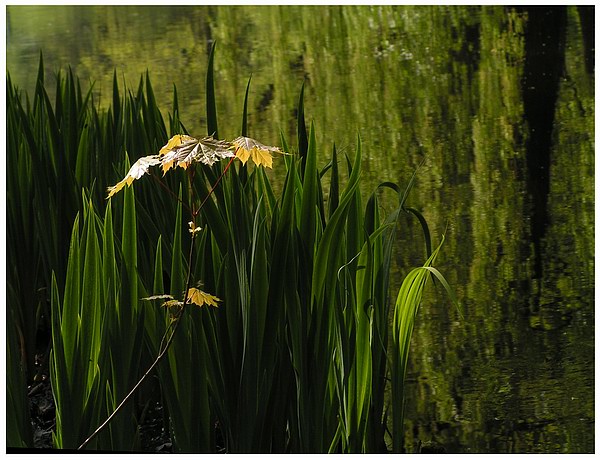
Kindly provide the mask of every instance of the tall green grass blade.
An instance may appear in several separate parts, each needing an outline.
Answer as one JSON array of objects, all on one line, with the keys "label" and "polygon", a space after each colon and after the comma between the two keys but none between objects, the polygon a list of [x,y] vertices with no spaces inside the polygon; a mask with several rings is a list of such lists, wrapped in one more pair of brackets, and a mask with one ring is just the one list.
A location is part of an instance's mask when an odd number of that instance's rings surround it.
[{"label": "tall green grass blade", "polygon": [[248,99],[251,80],[252,76],[248,80],[244,100],[244,102],[242,120],[241,135],[247,137],[248,135]]},{"label": "tall green grass blade", "polygon": [[427,254],[428,258],[432,253],[431,237],[428,225],[426,220],[421,212],[411,207],[404,207],[404,210],[416,216],[418,220],[421,225],[423,233],[425,240]]},{"label": "tall green grass blade", "polygon": [[123,291],[122,304],[118,307],[120,308],[119,315],[129,322],[136,314],[138,299],[139,299],[137,277],[137,251],[138,237],[136,217],[135,200],[133,188],[129,187],[124,191],[123,218],[122,229],[121,248],[125,270],[122,272],[124,276],[121,283]]},{"label": "tall green grass blade", "polygon": [[297,124],[298,140],[298,153],[302,159],[301,175],[304,175],[305,160],[308,150],[308,144],[309,144],[304,112],[304,93],[306,80],[305,82],[304,80],[300,92],[298,106]]},{"label": "tall green grass blade", "polygon": [[53,335],[53,353],[51,357],[51,379],[56,405],[56,413],[57,419],[55,441],[58,448],[75,448],[83,441],[93,426],[97,424],[102,407],[100,403],[100,347],[102,308],[100,302],[101,278],[100,254],[95,217],[89,205],[84,208],[83,232],[79,238],[79,223],[77,218],[73,230],[63,305],[61,309],[55,278],[53,282],[52,299]]},{"label": "tall green grass blade", "polygon": [[209,56],[206,78],[206,92],[207,126],[208,135],[217,139],[219,138],[217,116],[216,99],[214,81],[214,54],[216,45],[216,41],[213,42]]},{"label": "tall green grass blade", "polygon": [[81,263],[79,227],[79,216],[76,216],[72,233],[68,259],[67,272],[67,278],[69,282],[65,284],[64,298],[62,308],[52,306],[52,313],[61,319],[57,333],[60,331],[60,340],[63,344],[67,373],[62,377],[66,377],[68,382],[74,378],[75,366],[74,367],[75,353],[78,347],[79,337],[78,333],[79,321],[79,302],[81,295],[81,290],[80,275],[82,267]]},{"label": "tall green grass blade", "polygon": [[326,285],[333,285],[339,267],[335,267],[335,255],[341,249],[335,240],[342,232],[350,203],[353,198],[359,183],[361,159],[362,153],[360,143],[357,148],[354,164],[350,177],[340,200],[340,204],[330,219],[327,226],[325,228],[315,255],[314,269],[312,277],[312,296],[316,303],[322,303],[323,299],[324,291]]},{"label": "tall green grass blade", "polygon": [[328,216],[330,219],[337,208],[339,204],[339,172],[337,156],[337,150],[334,142],[332,151],[331,170],[331,174],[330,187],[328,199]]},{"label": "tall green grass blade", "polygon": [[[121,100],[117,77],[116,68],[113,73],[113,81],[112,104],[112,111],[114,123],[115,128],[121,125],[122,119],[122,111]],[[120,143],[115,142],[116,145],[120,145]]]},{"label": "tall green grass blade", "polygon": [[64,441],[61,428],[63,426],[62,419],[62,413],[67,411],[66,405],[66,399],[70,393],[70,381],[68,377],[67,369],[72,368],[72,360],[68,360],[65,351],[63,336],[65,337],[61,329],[61,317],[62,311],[56,278],[53,272],[52,277],[51,293],[52,331],[52,347],[50,355],[50,378],[52,385],[52,389],[56,410],[55,414],[56,418],[55,422],[56,428],[53,434],[53,446],[60,447],[64,445]]},{"label": "tall green grass blade", "polygon": [[102,254],[103,266],[102,280],[103,284],[104,300],[107,305],[114,305],[117,301],[117,271],[112,218],[112,201],[109,201],[106,208],[105,213],[103,231],[102,237],[103,241],[103,250]]},{"label": "tall green grass blade", "polygon": [[97,357],[100,350],[100,330],[103,307],[100,302],[101,282],[100,250],[94,218],[92,205],[88,202],[85,211],[83,237],[84,244],[83,273],[79,316],[80,326],[79,338],[80,350],[84,353],[91,351],[90,359],[83,362],[88,382],[93,380],[97,370]]},{"label": "tall green grass blade", "polygon": [[317,204],[318,194],[318,180],[316,142],[314,125],[311,124],[310,136],[307,153],[306,152],[303,186],[302,191],[301,210],[299,222],[300,225],[299,230],[305,244],[308,257],[307,262],[309,266],[312,262],[312,253],[315,247],[317,225],[316,220],[318,216]]},{"label": "tall green grass blade", "polygon": [[[138,278],[138,235],[134,189],[129,186],[123,195],[121,241],[121,266],[118,290],[113,290],[111,294],[115,300],[105,319],[106,330],[104,338],[114,345],[110,350],[107,359],[111,360],[112,377],[106,395],[108,410],[112,412],[135,384],[138,378],[143,339],[144,311],[139,307],[140,289]],[[110,426],[111,443],[114,448],[120,450],[134,449],[140,444],[136,436],[134,410],[134,401],[128,402],[129,410],[125,409],[115,417]],[[108,253],[107,257],[114,257],[113,237],[109,234],[112,226],[112,217],[108,214],[105,224],[103,245]],[[111,271],[116,260],[105,259],[104,263],[109,265],[107,270]],[[117,278],[115,273],[115,284]]]}]

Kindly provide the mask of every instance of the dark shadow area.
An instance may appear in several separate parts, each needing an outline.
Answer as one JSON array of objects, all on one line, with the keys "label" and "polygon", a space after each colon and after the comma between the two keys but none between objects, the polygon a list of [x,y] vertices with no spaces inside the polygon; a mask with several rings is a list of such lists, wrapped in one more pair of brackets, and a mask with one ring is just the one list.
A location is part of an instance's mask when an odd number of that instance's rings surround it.
[{"label": "dark shadow area", "polygon": [[528,189],[531,201],[531,230],[535,253],[534,270],[534,278],[542,278],[542,243],[548,224],[548,199],[550,180],[550,158],[552,143],[552,135],[560,78],[564,70],[565,54],[564,50],[567,14],[566,7],[534,7],[519,8],[527,13],[528,19],[525,34],[525,60],[522,86],[525,118],[529,128],[529,138],[527,144]]},{"label": "dark shadow area", "polygon": [[595,26],[594,22],[595,6],[579,6],[577,8],[581,24],[583,39],[586,72],[592,75],[594,74],[595,62]]}]

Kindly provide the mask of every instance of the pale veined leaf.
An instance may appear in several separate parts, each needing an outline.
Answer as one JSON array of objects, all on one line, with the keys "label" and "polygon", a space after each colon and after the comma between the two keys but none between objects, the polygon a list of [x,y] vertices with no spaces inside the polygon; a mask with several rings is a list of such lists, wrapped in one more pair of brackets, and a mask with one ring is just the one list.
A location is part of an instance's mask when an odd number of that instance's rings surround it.
[{"label": "pale veined leaf", "polygon": [[193,138],[189,138],[191,139],[184,143],[179,146],[175,147],[170,151],[164,154],[161,158],[161,162],[163,173],[164,175],[170,169],[175,166],[180,165],[181,161],[188,157],[191,153],[197,146],[198,140]]},{"label": "pale veined leaf", "polygon": [[158,155],[151,155],[138,159],[134,164],[123,179],[115,185],[107,188],[108,194],[107,199],[110,198],[117,193],[126,185],[132,185],[133,181],[138,179],[148,172],[149,167],[159,164],[161,161]]},{"label": "pale veined leaf", "polygon": [[211,137],[206,137],[201,140],[198,143],[188,156],[183,159],[177,164],[185,169],[193,162],[199,162],[210,166],[221,159],[234,157],[235,155],[232,149],[232,144],[228,142],[217,140]]},{"label": "pale veined leaf", "polygon": [[140,300],[146,300],[150,301],[155,300],[163,300],[168,299],[172,300],[175,298],[172,296],[167,294],[164,294],[160,295],[155,295],[148,297],[143,298]]},{"label": "pale veined leaf", "polygon": [[209,166],[222,159],[234,156],[231,143],[224,141],[216,140],[211,137],[206,137],[200,140],[188,136],[180,135],[180,138],[173,137],[171,141],[160,151],[162,155],[161,160],[162,169],[164,174],[170,169],[176,166],[186,169],[193,163],[198,162]]}]

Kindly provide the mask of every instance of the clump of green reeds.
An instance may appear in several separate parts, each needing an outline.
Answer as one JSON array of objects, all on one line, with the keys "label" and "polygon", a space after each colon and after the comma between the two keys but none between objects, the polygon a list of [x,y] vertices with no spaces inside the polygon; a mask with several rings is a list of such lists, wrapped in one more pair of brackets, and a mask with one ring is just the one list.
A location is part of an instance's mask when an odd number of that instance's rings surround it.
[{"label": "clump of green reeds", "polygon": [[[109,415],[145,369],[125,363],[151,363],[173,318],[151,302],[138,300],[150,294],[182,295],[189,274],[223,301],[218,309],[188,309],[182,317],[165,361],[156,370],[176,452],[215,452],[219,447],[228,452],[386,452],[387,411],[393,405],[393,450],[402,451],[403,382],[411,333],[426,280],[431,272],[449,289],[442,275],[431,266],[440,247],[432,251],[425,217],[405,205],[413,180],[403,188],[389,182],[379,186],[396,196],[398,205],[389,215],[381,216],[377,190],[364,198],[360,189],[362,146],[359,138],[353,158],[340,158],[334,145],[328,164],[319,168],[320,152],[315,126],[305,127],[302,90],[299,102],[297,148],[290,147],[282,134],[281,149],[294,153],[274,165],[275,174],[286,174],[281,192],[276,194],[263,168],[238,165],[195,166],[193,178],[175,175],[161,179],[171,195],[148,179],[105,205],[93,196],[124,175],[129,163],[124,151],[133,159],[156,151],[169,138],[146,77],[146,90],[122,99],[115,80],[112,108],[106,112],[90,109],[99,131],[76,130],[74,136],[92,143],[103,132],[102,148],[110,144],[116,158],[101,159],[102,149],[79,150],[67,173],[77,178],[77,164],[103,163],[102,177],[92,178],[93,169],[79,168],[81,181],[66,182],[76,190],[89,187],[82,201],[73,198],[73,223],[67,264],[62,268],[57,260],[47,264],[48,269],[64,275],[51,277],[53,331],[52,380],[57,408],[56,447],[76,447]],[[390,267],[398,216],[409,211],[422,223],[430,256],[423,267],[408,274],[394,305],[390,300]],[[139,417],[138,405],[148,402],[143,394],[87,447],[106,449],[132,449]],[[202,228],[193,238],[187,230],[182,203],[207,198],[196,222]],[[207,77],[207,134],[216,136],[218,129],[211,65]],[[176,96],[169,134],[185,131],[176,117]],[[246,117],[250,83],[245,98],[241,136],[249,131]],[[28,193],[25,179],[14,185],[15,192]],[[15,133],[15,145],[25,152],[24,140]],[[391,387],[392,402],[384,400],[385,388]],[[31,165],[36,159],[29,154],[20,162]],[[15,110],[22,119],[28,119],[27,110]],[[323,191],[325,177],[329,184],[328,194]],[[50,130],[48,120],[39,129]],[[113,225],[113,215],[119,219],[120,225]]]}]

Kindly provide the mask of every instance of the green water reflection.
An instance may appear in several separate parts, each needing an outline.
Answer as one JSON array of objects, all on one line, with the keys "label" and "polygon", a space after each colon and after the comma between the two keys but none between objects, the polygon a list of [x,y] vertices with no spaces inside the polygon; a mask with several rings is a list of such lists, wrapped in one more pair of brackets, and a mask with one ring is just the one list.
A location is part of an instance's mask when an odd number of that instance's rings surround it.
[{"label": "green water reflection", "polygon": [[[558,80],[550,142],[549,191],[546,202],[549,219],[539,242],[531,232],[535,203],[531,200],[527,161],[532,133],[525,116],[524,89],[528,11],[504,7],[396,7],[392,6],[312,7],[288,6],[188,7],[7,7],[7,65],[16,84],[32,90],[40,48],[49,72],[69,66],[83,79],[95,79],[98,96],[108,103],[113,70],[131,86],[136,86],[142,72],[149,70],[159,105],[169,110],[174,82],[177,86],[183,120],[191,133],[205,133],[203,76],[210,42],[217,40],[216,76],[221,137],[237,137],[246,82],[251,74],[250,134],[268,144],[278,144],[280,130],[293,140],[298,90],[306,78],[306,113],[315,121],[323,150],[328,151],[334,140],[341,150],[351,152],[358,132],[364,141],[366,191],[385,179],[405,183],[416,166],[425,158],[410,204],[422,209],[436,235],[449,228],[439,266],[454,285],[464,305],[464,319],[448,305],[441,290],[430,294],[423,305],[413,340],[406,422],[406,450],[415,451],[418,441],[438,441],[450,452],[594,452],[594,74],[586,60],[586,21],[595,11],[567,7],[560,51],[564,61]],[[397,265],[404,268],[423,261],[417,224],[407,219],[399,235]],[[541,277],[535,278],[535,254],[541,256]],[[396,283],[405,274],[398,270]]]}]

